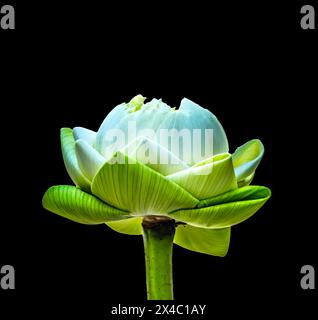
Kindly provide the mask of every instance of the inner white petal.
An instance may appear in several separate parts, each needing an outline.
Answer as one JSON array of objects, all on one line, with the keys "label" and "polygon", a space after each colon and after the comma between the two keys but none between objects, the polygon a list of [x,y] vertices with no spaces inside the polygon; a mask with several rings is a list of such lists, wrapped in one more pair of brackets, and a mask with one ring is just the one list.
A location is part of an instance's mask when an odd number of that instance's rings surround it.
[{"label": "inner white petal", "polygon": [[81,139],[76,141],[75,146],[75,150],[79,166],[84,175],[91,181],[92,181],[98,171],[106,161],[104,157],[99,153],[89,144],[85,141]]},{"label": "inner white petal", "polygon": [[145,136],[139,136],[134,140],[123,148],[121,152],[129,156],[130,158],[135,159],[139,162],[146,165],[156,171],[164,175],[168,175],[188,168],[187,164],[161,145]]},{"label": "inner white petal", "polygon": [[96,138],[96,132],[93,131],[82,127],[74,127],[73,130],[74,139],[77,140],[81,139],[85,141],[89,144],[94,147],[95,146]]}]

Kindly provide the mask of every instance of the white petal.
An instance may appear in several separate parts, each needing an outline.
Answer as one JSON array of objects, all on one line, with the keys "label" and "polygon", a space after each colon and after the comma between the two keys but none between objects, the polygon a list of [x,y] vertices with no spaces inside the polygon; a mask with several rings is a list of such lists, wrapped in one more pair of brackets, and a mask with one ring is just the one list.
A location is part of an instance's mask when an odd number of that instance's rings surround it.
[{"label": "white petal", "polygon": [[187,164],[174,155],[168,150],[149,138],[142,136],[140,136],[133,141],[122,149],[121,152],[129,156],[130,158],[135,159],[139,162],[164,175],[169,175],[188,168]]},{"label": "white petal", "polygon": [[75,140],[77,140],[81,139],[85,141],[91,145],[91,146],[95,146],[96,138],[96,132],[93,131],[82,127],[76,127],[73,129],[73,133]]},{"label": "white petal", "polygon": [[[181,152],[178,157],[192,165],[199,161],[221,153],[225,153],[229,150],[227,138],[223,128],[221,124],[215,116],[208,110],[191,101],[188,99],[184,98],[181,102],[179,109],[169,114],[169,117],[165,118],[158,130],[165,129],[169,129],[167,130],[176,129],[179,133],[184,129],[189,130],[191,135],[191,147],[192,153],[190,162],[184,157],[187,156],[187,152]],[[195,141],[194,136],[195,130],[200,133],[198,142]],[[183,147],[182,146],[183,141],[180,140],[180,151]],[[175,153],[169,146],[168,149],[174,153]],[[200,156],[200,160],[196,158]]]},{"label": "white petal", "polygon": [[237,179],[239,182],[244,180],[249,177],[252,181],[253,175],[261,160],[264,154],[264,147],[261,141],[257,139],[249,141],[243,145],[237,148],[233,155],[233,162]]},{"label": "white petal", "polygon": [[126,103],[122,103],[114,108],[106,117],[100,127],[97,133],[96,140],[96,150],[97,150],[102,154],[104,153],[104,149],[107,147],[107,143],[104,138],[104,137],[108,130],[115,128],[120,120],[127,114],[127,105]]},{"label": "white petal", "polygon": [[[108,115],[105,119],[98,131],[96,141],[96,149],[105,156],[110,153],[106,150],[111,147],[113,152],[120,150],[123,146],[117,149],[112,147],[113,143],[115,143],[118,135],[114,134],[118,130],[123,134],[125,141],[125,145],[131,143],[136,137],[147,134],[141,132],[148,129],[153,130],[153,136],[163,120],[170,114],[175,111],[159,99],[154,99],[147,103],[143,104],[142,103],[143,98],[137,96],[128,103],[124,103],[115,107]],[[136,106],[136,97],[138,101],[137,102],[138,106]],[[112,133],[109,133],[112,129]]]},{"label": "white petal", "polygon": [[85,176],[81,170],[79,166],[75,151],[75,141],[72,129],[68,128],[61,128],[60,134],[62,153],[66,169],[73,182],[79,187],[86,192],[90,192],[90,182]]},{"label": "white petal", "polygon": [[75,146],[75,150],[79,166],[81,170],[87,178],[88,178],[91,182],[98,171],[106,161],[104,157],[99,154],[94,148],[85,141],[81,139],[76,141]]}]

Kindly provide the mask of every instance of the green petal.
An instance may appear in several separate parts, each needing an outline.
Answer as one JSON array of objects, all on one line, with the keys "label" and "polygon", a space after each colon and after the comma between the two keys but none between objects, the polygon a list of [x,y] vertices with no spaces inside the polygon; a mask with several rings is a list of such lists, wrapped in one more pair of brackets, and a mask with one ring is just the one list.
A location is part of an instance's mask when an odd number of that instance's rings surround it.
[{"label": "green petal", "polygon": [[129,218],[129,213],[119,210],[108,205],[91,195],[82,191],[74,186],[61,185],[59,186],[53,186],[47,190],[43,197],[42,202],[44,208],[70,220],[84,224],[98,224],[110,221]]},{"label": "green petal", "polygon": [[254,173],[262,158],[264,153],[264,147],[261,141],[257,139],[255,139],[248,142],[236,149],[235,153],[233,155],[233,163],[238,183],[251,176]]},{"label": "green petal", "polygon": [[106,161],[106,159],[102,156],[88,143],[84,140],[80,139],[76,141],[75,146],[75,150],[79,166],[84,175],[90,180],[91,182],[98,171]]},{"label": "green petal", "polygon": [[241,187],[249,185],[252,181],[255,175],[255,172],[253,172],[253,173],[245,178],[245,179],[238,181],[238,187],[241,188]]},{"label": "green petal", "polygon": [[96,175],[92,183],[92,193],[106,202],[123,210],[131,211],[134,215],[155,214],[166,214],[180,208],[192,208],[197,205],[198,200],[191,196],[188,192],[184,190],[176,184],[167,180],[160,174],[144,165],[139,163],[118,151],[109,161],[108,160]]},{"label": "green petal", "polygon": [[181,210],[176,211],[169,214],[170,217],[182,222],[187,223],[194,226],[208,228],[223,228],[235,225],[247,219],[257,212],[271,196],[271,192],[269,188],[258,186],[247,186],[213,198],[204,200],[199,203],[197,209]]},{"label": "green petal", "polygon": [[224,257],[227,253],[229,247],[230,239],[230,228],[214,229],[210,229],[194,227],[189,225],[179,225],[176,229],[174,243],[186,249],[197,252],[217,256]]},{"label": "green petal", "polygon": [[108,222],[105,224],[115,231],[121,233],[131,235],[142,235],[142,224],[141,226],[142,221],[142,217],[133,217],[135,218],[131,218],[123,220],[117,221]]},{"label": "green petal", "polygon": [[226,153],[217,155],[209,159],[203,161],[190,168],[168,176],[167,179],[175,182],[198,199],[204,199],[221,194],[233,189],[237,188],[236,178],[234,172],[231,155]]},{"label": "green petal", "polygon": [[247,200],[253,200],[260,199],[265,197],[270,196],[270,191],[271,190],[266,187],[260,186],[246,186],[241,188],[233,190],[215,197],[213,197],[203,200],[200,201],[197,206],[198,208],[202,208],[214,205],[223,204],[231,202]]},{"label": "green petal", "polygon": [[83,190],[89,192],[90,190],[90,184],[89,180],[85,177],[80,169],[75,152],[75,140],[73,134],[72,129],[68,128],[62,128],[60,134],[62,153],[66,169],[73,182]]}]

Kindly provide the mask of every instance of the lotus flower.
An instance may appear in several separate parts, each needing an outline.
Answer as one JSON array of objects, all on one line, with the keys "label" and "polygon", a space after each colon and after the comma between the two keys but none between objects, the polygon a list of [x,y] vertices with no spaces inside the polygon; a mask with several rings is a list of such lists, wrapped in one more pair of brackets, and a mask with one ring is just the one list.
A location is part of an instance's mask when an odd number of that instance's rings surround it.
[{"label": "lotus flower", "polygon": [[231,227],[247,219],[260,209],[270,196],[270,191],[267,187],[249,185],[262,158],[264,151],[261,141],[255,139],[245,143],[230,155],[227,138],[222,126],[218,120],[210,111],[187,99],[183,99],[178,109],[172,108],[160,100],[154,99],[145,104],[145,97],[138,95],[129,102],[118,105],[108,114],[97,132],[80,127],[61,129],[61,143],[63,157],[67,171],[76,186],[60,185],[49,188],[43,198],[43,206],[48,210],[76,222],[86,224],[99,224],[104,223],[117,232],[133,235],[143,235],[146,263],[147,299],[173,299],[171,263],[173,243],[191,251],[223,257],[228,251]]}]

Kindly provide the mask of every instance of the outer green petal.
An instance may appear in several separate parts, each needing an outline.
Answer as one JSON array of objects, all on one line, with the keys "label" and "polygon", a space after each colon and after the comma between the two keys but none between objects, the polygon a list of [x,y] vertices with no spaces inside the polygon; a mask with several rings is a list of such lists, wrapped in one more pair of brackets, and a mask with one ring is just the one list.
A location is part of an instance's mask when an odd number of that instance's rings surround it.
[{"label": "outer green petal", "polygon": [[121,233],[131,235],[142,235],[142,224],[141,226],[142,221],[142,217],[133,217],[135,218],[131,218],[123,220],[117,221],[108,222],[105,224],[115,231]]},{"label": "outer green petal", "polygon": [[65,165],[67,171],[73,182],[83,190],[89,192],[90,192],[90,183],[88,179],[84,175],[80,169],[78,163],[75,152],[75,140],[73,134],[72,129],[68,128],[62,128],[60,132],[61,145],[63,158]]},{"label": "outer green petal", "polygon": [[264,153],[264,147],[261,141],[257,139],[255,139],[248,142],[236,149],[235,153],[233,155],[233,163],[236,176],[239,183],[249,177],[252,177],[253,172],[254,173],[262,158]]},{"label": "outer green petal", "polygon": [[230,239],[230,228],[214,229],[199,228],[188,225],[179,225],[176,229],[174,243],[186,249],[201,253],[217,256],[224,257],[227,253],[229,247]]},{"label": "outer green petal", "polygon": [[271,192],[269,188],[258,186],[246,186],[246,187],[234,190],[222,195],[210,199],[204,200],[200,202],[197,209],[180,210],[170,213],[169,216],[174,219],[194,226],[213,229],[216,228],[223,228],[235,225],[247,219],[257,212],[271,196]]},{"label": "outer green petal", "polygon": [[253,173],[245,178],[245,179],[238,181],[238,187],[241,188],[241,187],[249,185],[252,181],[255,175],[255,172],[253,172]]},{"label": "outer green petal", "polygon": [[241,188],[233,190],[217,196],[202,200],[198,203],[197,208],[202,208],[214,205],[221,204],[225,204],[229,202],[241,201],[246,200],[255,200],[267,197],[268,193],[270,196],[270,191],[267,187],[259,186],[246,186]]},{"label": "outer green petal", "polygon": [[44,208],[70,220],[84,224],[98,224],[116,220],[129,218],[129,213],[119,210],[108,205],[91,195],[82,191],[74,186],[61,185],[59,186],[53,186],[47,190],[43,197],[42,202]]},{"label": "outer green petal", "polygon": [[[110,161],[106,162],[94,178],[92,184],[92,193],[106,202],[123,210],[131,211],[134,215],[157,214],[167,214],[172,211],[183,208],[192,208],[196,206],[198,201],[186,191],[173,182],[167,180],[160,174],[146,166],[137,162],[117,151]],[[113,163],[115,159],[118,163]]]},{"label": "outer green petal", "polygon": [[233,189],[237,188],[236,178],[234,172],[231,155],[229,154],[220,154],[208,160],[205,160],[190,168],[168,176],[167,179],[175,182],[198,199],[204,199],[221,194]]}]

